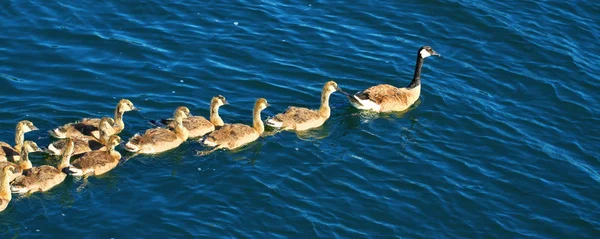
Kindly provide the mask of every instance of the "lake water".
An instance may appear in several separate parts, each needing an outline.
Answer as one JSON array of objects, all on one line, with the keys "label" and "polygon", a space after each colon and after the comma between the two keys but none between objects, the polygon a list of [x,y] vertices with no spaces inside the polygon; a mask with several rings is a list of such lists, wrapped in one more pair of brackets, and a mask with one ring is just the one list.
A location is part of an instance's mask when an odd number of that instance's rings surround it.
[{"label": "lake water", "polygon": [[[290,105],[318,108],[320,90],[326,81],[335,80],[342,89],[352,93],[380,83],[406,86],[412,77],[417,49],[428,44],[444,57],[425,59],[421,100],[407,113],[369,114],[353,109],[340,93],[332,94],[332,117],[322,127],[300,135],[288,131],[263,138],[238,152],[219,151],[201,158],[194,153],[203,149],[197,141],[189,141],[178,148],[159,155],[135,157],[104,176],[83,181],[71,177],[51,191],[24,197],[15,196],[6,210],[0,213],[0,238],[158,238],[600,238],[600,115],[598,109],[600,102],[600,5],[593,1],[478,1],[454,0],[396,1],[223,1],[146,1],[139,3],[112,1],[6,1],[0,2],[0,84],[0,140],[13,143],[15,123],[27,118],[41,129],[25,136],[44,147],[52,141],[46,130],[85,117],[111,115],[118,100],[126,97],[144,111],[126,113],[123,140],[150,127],[146,120],[170,117],[176,106],[187,105],[195,115],[208,116],[209,98],[222,93],[231,104],[220,109],[225,122],[251,123],[251,108],[256,98],[265,97],[272,106],[263,112],[263,119],[284,110]],[[54,163],[54,159],[35,153],[33,165]]]}]

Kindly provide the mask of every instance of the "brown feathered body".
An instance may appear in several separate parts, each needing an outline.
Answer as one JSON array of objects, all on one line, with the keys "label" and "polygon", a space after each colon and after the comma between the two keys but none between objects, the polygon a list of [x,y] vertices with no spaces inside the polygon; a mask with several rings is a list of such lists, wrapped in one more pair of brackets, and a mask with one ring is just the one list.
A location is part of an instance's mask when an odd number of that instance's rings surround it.
[{"label": "brown feathered body", "polygon": [[216,147],[212,150],[223,149],[235,149],[243,146],[258,139],[264,131],[264,125],[261,119],[260,113],[268,106],[266,99],[260,97],[256,102],[253,108],[253,126],[250,126],[242,124],[227,124],[212,132],[202,141],[205,146]]},{"label": "brown feathered body", "polygon": [[153,154],[163,152],[177,147],[187,139],[187,137],[180,136],[174,131],[168,129],[160,128],[152,128],[154,129],[149,129],[142,135],[136,135],[131,138],[127,144],[130,145],[132,144],[135,145],[140,149],[135,152],[145,154]]},{"label": "brown feathered body", "polygon": [[[39,192],[47,191],[64,181],[67,175],[61,170],[69,165],[70,158],[73,152],[74,145],[73,141],[69,139],[64,153],[57,167],[46,165],[35,167],[31,167],[31,164],[25,152],[21,154],[23,162],[27,161],[29,163],[21,165],[24,171],[20,176],[16,177],[12,183],[11,190],[16,193]],[[26,152],[30,151],[32,149],[22,150]],[[37,146],[34,147],[39,150]],[[26,143],[33,144],[28,142]]]},{"label": "brown feathered body", "polygon": [[[99,124],[99,137],[89,136],[83,135],[69,138],[74,141],[74,151],[73,155],[77,155],[91,151],[95,150],[99,150],[106,149],[105,145],[108,139],[111,135],[113,128],[114,121],[108,117],[103,117]],[[51,143],[48,147],[48,153],[55,155],[62,155],[67,143],[68,139],[62,139]]]},{"label": "brown feathered body", "polygon": [[144,154],[154,154],[163,152],[177,147],[188,139],[189,135],[187,130],[183,125],[182,121],[189,116],[189,109],[186,107],[179,107],[175,110],[174,117],[177,124],[173,130],[162,128],[155,128],[149,129],[142,135],[136,134],[128,141],[124,148],[129,151]]},{"label": "brown feathered body", "polygon": [[281,129],[286,130],[292,130],[301,131],[321,126],[329,118],[322,117],[318,110],[313,110],[306,108],[297,107],[291,106],[283,113],[277,115],[272,118],[282,123]]},{"label": "brown feathered body", "polygon": [[380,106],[378,112],[382,112],[403,111],[407,109],[412,105],[419,99],[421,90],[421,84],[415,87],[410,89],[404,87],[400,88],[387,84],[382,84],[373,86],[355,95],[361,99],[367,99]]},{"label": "brown feathered body", "polygon": [[[215,130],[216,127],[219,127],[224,125],[223,121],[219,115],[219,107],[228,104],[224,96],[219,95],[211,98],[210,109],[210,120],[207,119],[201,116],[191,116],[186,118],[182,120],[183,125],[188,131],[188,138],[194,138],[201,137]],[[169,129],[174,130],[177,123],[173,120],[168,120],[169,124]]]},{"label": "brown feathered body", "polygon": [[94,151],[88,152],[81,157],[73,161],[71,165],[79,169],[86,175],[101,175],[117,167],[117,166],[121,158],[121,154],[117,151],[111,150],[98,150]]},{"label": "brown feathered body", "polygon": [[[182,121],[184,127],[188,130],[189,138],[194,138],[201,137],[215,130],[215,126],[207,119],[201,116],[194,116],[186,118]],[[169,129],[173,130],[176,126],[176,122],[172,121],[169,125]]]},{"label": "brown feathered body", "polygon": [[12,177],[12,170],[15,169],[11,166],[6,166],[1,168],[0,169],[0,212],[4,211],[6,209],[12,198],[12,196],[10,188],[10,180]]},{"label": "brown feathered body", "polygon": [[0,212],[4,211],[12,199],[12,195],[10,189],[10,180],[12,177],[12,170],[14,170],[14,167],[10,166],[6,166],[2,168],[0,168]]},{"label": "brown feathered body", "polygon": [[19,152],[9,144],[5,142],[0,142],[0,162],[7,161],[8,159],[15,160],[14,158],[19,156]]},{"label": "brown feathered body", "polygon": [[34,167],[30,169],[27,175],[22,175],[16,178],[12,183],[13,191],[17,192],[21,191],[26,192],[44,192],[49,190],[64,181],[67,175],[56,168],[52,166],[47,165],[43,165],[38,167]]},{"label": "brown feathered body", "polygon": [[[104,150],[107,148],[102,143],[95,138],[90,136],[78,136],[73,138],[75,144],[73,155],[78,155],[95,150]],[[59,140],[49,145],[49,149],[52,148],[56,148],[56,150],[51,151],[53,155],[58,155],[62,154],[62,152],[66,144],[66,140]]]},{"label": "brown feathered body", "polygon": [[219,129],[209,134],[205,140],[206,144],[212,146],[217,146],[221,148],[231,149],[235,149],[254,141],[259,138],[260,134],[252,127],[247,125],[241,124],[227,124]]},{"label": "brown feathered body", "polygon": [[316,110],[300,107],[290,106],[286,111],[266,120],[266,124],[272,127],[279,128],[283,130],[289,130],[302,131],[318,127],[324,124],[331,115],[331,110],[329,104],[329,99],[331,94],[336,91],[341,90],[335,81],[328,81],[323,87],[321,94],[320,108]]},{"label": "brown feathered body", "polygon": [[[57,138],[68,138],[80,136],[93,136],[99,138],[100,133],[98,128],[102,118],[83,118],[80,122],[74,123],[69,123],[60,127],[54,129],[50,131],[51,135]],[[107,130],[108,135],[118,134],[123,130],[125,126],[123,120],[123,114],[128,111],[137,110],[130,101],[126,99],[122,99],[117,105],[114,115],[114,119],[111,119],[114,123],[113,127]]]},{"label": "brown feathered body", "polygon": [[23,170],[17,164],[10,162],[6,161],[2,161],[1,163],[0,161],[0,169],[6,167],[6,166],[10,166],[14,167],[15,171],[12,175],[10,179],[9,177],[9,182],[11,182],[17,177],[21,175]]}]

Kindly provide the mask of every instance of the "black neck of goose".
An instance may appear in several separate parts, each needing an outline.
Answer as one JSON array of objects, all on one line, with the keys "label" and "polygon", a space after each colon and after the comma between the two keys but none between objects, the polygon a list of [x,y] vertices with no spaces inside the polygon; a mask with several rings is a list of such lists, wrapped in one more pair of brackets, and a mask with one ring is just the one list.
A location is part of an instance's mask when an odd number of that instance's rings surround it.
[{"label": "black neck of goose", "polygon": [[424,60],[418,52],[417,56],[417,60],[414,74],[413,78],[411,82],[407,87],[409,89],[415,88],[421,84],[420,76],[421,72],[421,70]]}]

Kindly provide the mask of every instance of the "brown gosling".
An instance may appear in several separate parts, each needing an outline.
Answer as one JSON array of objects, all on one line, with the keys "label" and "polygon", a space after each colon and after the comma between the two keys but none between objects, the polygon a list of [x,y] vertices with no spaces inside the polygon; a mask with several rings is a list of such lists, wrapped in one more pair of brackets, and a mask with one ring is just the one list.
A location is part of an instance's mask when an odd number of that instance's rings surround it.
[{"label": "brown gosling", "polygon": [[266,120],[266,125],[284,130],[302,131],[318,127],[324,124],[331,114],[331,110],[329,104],[330,95],[334,92],[338,91],[343,92],[334,81],[329,81],[323,87],[321,95],[321,104],[319,110],[313,110],[306,108],[290,106],[285,112],[278,114],[272,118]]},{"label": "brown gosling", "polygon": [[[72,138],[74,142],[75,146],[74,150],[73,155],[77,155],[95,150],[99,150],[104,149],[110,136],[109,132],[112,130],[114,123],[113,119],[109,117],[103,117],[99,124],[99,138],[94,137],[85,135],[83,136],[77,136]],[[62,139],[57,141],[50,144],[48,148],[47,152],[52,155],[61,155],[66,145],[67,139]]]},{"label": "brown gosling", "polygon": [[178,107],[174,113],[174,117],[176,124],[173,130],[171,130],[164,128],[155,128],[149,129],[142,135],[136,134],[126,143],[124,147],[127,151],[134,152],[138,154],[154,154],[166,151],[177,147],[188,139],[188,130],[183,125],[183,120],[189,116],[191,111],[186,107]]},{"label": "brown gosling", "polygon": [[423,65],[424,59],[430,56],[440,56],[440,54],[435,51],[429,46],[424,46],[419,49],[417,56],[417,62],[413,78],[410,84],[406,87],[399,88],[386,84],[382,84],[374,86],[353,95],[346,94],[352,106],[358,109],[379,112],[403,111],[407,109],[415,103],[419,99],[421,91],[421,82],[420,78],[422,65]]},{"label": "brown gosling", "polygon": [[78,176],[86,176],[101,175],[110,171],[116,167],[119,163],[121,158],[121,154],[114,148],[121,143],[121,138],[117,135],[113,135],[108,139],[107,150],[96,150],[86,153],[79,158],[73,161],[71,165],[68,169],[71,175]]},{"label": "brown gosling", "polygon": [[202,142],[205,146],[214,147],[212,150],[198,152],[199,155],[205,155],[219,149],[228,149],[232,150],[241,147],[258,139],[264,131],[264,126],[260,116],[261,111],[270,106],[265,98],[259,98],[256,102],[253,109],[253,127],[247,125],[236,123],[238,124],[227,124],[220,128],[210,133]]},{"label": "brown gosling", "polygon": [[44,192],[49,190],[63,182],[67,175],[65,169],[70,165],[70,161],[74,148],[74,141],[71,139],[67,139],[67,145],[57,167],[46,165],[31,168],[23,172],[23,175],[17,177],[12,183],[11,190],[13,193],[17,193],[24,194],[22,193]]},{"label": "brown gosling", "polygon": [[[183,126],[188,130],[189,134],[189,138],[196,138],[201,137],[215,130],[215,128],[223,126],[225,123],[219,115],[218,111],[221,106],[229,104],[223,96],[219,95],[212,98],[210,106],[210,120],[208,120],[204,117],[200,116],[194,116],[188,117],[183,120]],[[173,120],[165,120],[168,125],[169,129],[174,129],[176,124]]]},{"label": "brown gosling", "polygon": [[31,131],[39,129],[31,122],[27,120],[22,121],[18,122],[15,132],[15,146],[13,147],[9,144],[4,142],[0,142],[0,162],[6,161],[10,159],[14,162],[18,162],[19,158],[21,146],[24,141],[24,134]]},{"label": "brown gosling", "polygon": [[[54,129],[48,132],[54,137],[59,138],[67,138],[86,135],[90,136],[94,136],[97,138],[99,138],[98,126],[101,120],[100,118],[83,118],[80,122],[74,123],[70,123],[60,127]],[[108,133],[111,135],[120,133],[125,127],[123,119],[123,114],[129,111],[138,110],[133,104],[132,102],[126,99],[123,99],[118,102],[114,114],[114,124],[112,128]]]},{"label": "brown gosling", "polygon": [[25,171],[33,167],[29,158],[29,153],[36,152],[41,152],[41,150],[34,141],[24,141],[21,147],[20,152],[20,159],[18,162],[14,163],[6,161],[0,163],[0,168],[7,166],[14,166],[13,174],[13,178],[9,179],[12,181],[17,177],[21,175]]},{"label": "brown gosling", "polygon": [[14,166],[9,165],[4,167],[3,167],[1,171],[0,172],[0,212],[4,211],[7,207],[12,198],[12,196],[10,186],[10,179],[13,178],[13,174]]}]

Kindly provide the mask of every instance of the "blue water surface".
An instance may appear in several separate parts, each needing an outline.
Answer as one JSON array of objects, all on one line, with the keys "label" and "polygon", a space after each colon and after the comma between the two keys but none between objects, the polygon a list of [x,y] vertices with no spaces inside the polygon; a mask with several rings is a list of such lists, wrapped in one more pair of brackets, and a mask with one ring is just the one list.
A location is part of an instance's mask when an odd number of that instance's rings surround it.
[{"label": "blue water surface", "polygon": [[[169,117],[176,106],[187,105],[195,115],[208,116],[210,98],[221,93],[231,103],[220,110],[225,122],[251,123],[252,102],[263,96],[272,106],[263,112],[264,119],[292,105],[317,108],[321,87],[330,79],[350,93],[381,83],[404,86],[412,79],[417,49],[429,44],[444,57],[424,60],[421,99],[406,113],[370,114],[353,109],[341,93],[331,95],[332,116],[323,127],[300,134],[285,132],[262,138],[237,152],[219,151],[201,158],[194,153],[205,148],[192,139],[176,149],[153,156],[137,156],[104,176],[85,179],[70,178],[49,192],[15,197],[0,215],[0,238],[231,238],[600,238],[600,114],[600,78],[600,5],[594,1],[479,1],[455,0],[386,1],[26,1],[9,0],[0,2],[0,140],[13,143],[15,123],[27,118],[42,130],[27,133],[26,138],[46,147],[52,140],[46,130],[85,117],[111,116],[118,99],[127,98],[143,111],[126,113],[123,140],[150,127],[147,120]],[[54,164],[56,159],[43,154],[33,154],[33,165]]]}]

